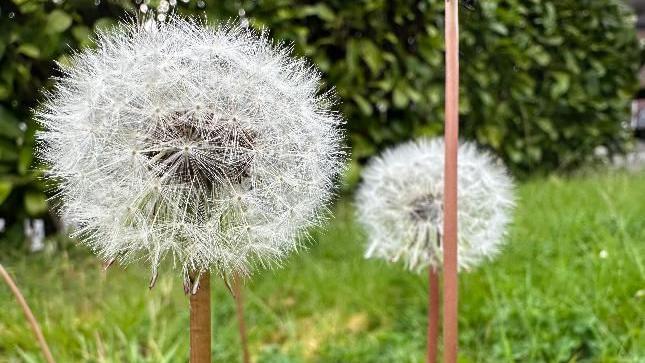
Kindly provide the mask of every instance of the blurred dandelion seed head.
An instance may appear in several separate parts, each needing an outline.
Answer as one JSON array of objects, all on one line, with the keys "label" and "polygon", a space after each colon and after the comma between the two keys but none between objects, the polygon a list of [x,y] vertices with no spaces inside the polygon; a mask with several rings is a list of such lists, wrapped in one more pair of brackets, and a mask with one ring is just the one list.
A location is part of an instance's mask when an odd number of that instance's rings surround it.
[{"label": "blurred dandelion seed head", "polygon": [[[427,267],[440,270],[443,262],[443,255],[441,241],[443,233],[443,194],[444,144],[442,139],[419,139],[387,150],[381,155],[372,159],[363,171],[363,181],[357,193],[356,203],[358,218],[369,236],[366,257],[382,258],[389,261],[402,261],[409,270],[419,271]],[[491,155],[478,149],[473,143],[462,143],[459,149],[458,187],[459,191],[458,213],[459,225],[458,257],[460,270],[469,269],[498,254],[514,206],[513,183],[506,171]]]},{"label": "blurred dandelion seed head", "polygon": [[289,47],[273,44],[266,36],[238,26],[209,27],[198,21],[169,16],[168,21],[138,24],[123,24],[98,36],[96,49],[77,52],[36,115],[44,130],[39,133],[39,155],[49,166],[49,177],[57,182],[61,216],[68,224],[76,226],[74,234],[108,262],[115,259],[125,262],[143,259],[151,264],[154,278],[161,260],[167,255],[180,267],[186,280],[190,273],[212,269],[224,274],[249,274],[254,264],[273,266],[297,247],[307,228],[320,222],[346,157],[341,144],[341,117],[331,110],[333,94],[320,92],[320,74],[303,60],[291,58]]}]

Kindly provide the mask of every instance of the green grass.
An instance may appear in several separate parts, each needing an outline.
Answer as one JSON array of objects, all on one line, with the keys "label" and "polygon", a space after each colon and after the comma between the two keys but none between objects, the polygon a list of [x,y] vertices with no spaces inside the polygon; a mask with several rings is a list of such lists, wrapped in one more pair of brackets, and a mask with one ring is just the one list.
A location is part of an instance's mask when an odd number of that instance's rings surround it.
[{"label": "green grass", "polygon": [[[553,178],[527,182],[519,188],[520,200],[508,245],[498,260],[460,277],[460,330],[461,362],[645,362],[645,174],[583,175],[569,179]],[[247,287],[247,316],[252,354],[256,362],[422,362],[425,342],[426,277],[405,272],[401,267],[362,258],[363,238],[353,222],[349,203],[339,203],[335,218],[324,232],[315,233],[316,243],[308,250],[288,260],[284,269],[264,272],[253,279]],[[179,276],[166,270],[152,291],[147,291],[147,271],[142,267],[114,268],[106,274],[84,248],[77,247],[48,255],[26,255],[2,251],[2,262],[15,277],[39,319],[58,362],[186,362],[188,348],[188,311]],[[0,362],[36,362],[43,361],[21,314],[8,290],[0,284]],[[221,281],[216,281],[213,291],[213,362],[238,362],[239,348],[232,300]]]}]

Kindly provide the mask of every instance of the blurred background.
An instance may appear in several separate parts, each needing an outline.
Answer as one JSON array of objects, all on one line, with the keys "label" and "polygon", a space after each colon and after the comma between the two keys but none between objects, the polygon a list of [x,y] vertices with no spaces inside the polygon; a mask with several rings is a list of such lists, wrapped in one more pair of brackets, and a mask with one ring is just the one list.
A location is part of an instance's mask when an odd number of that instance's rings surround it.
[{"label": "blurred background", "polygon": [[[418,136],[443,134],[443,0],[294,1],[290,0],[207,1],[203,0],[0,0],[0,262],[13,274],[40,321],[56,357],[62,362],[182,362],[187,355],[187,303],[178,280],[168,272],[151,292],[141,267],[117,268],[106,274],[89,251],[67,238],[46,199],[54,192],[40,180],[45,169],[34,158],[34,134],[37,128],[31,114],[58,73],[55,62],[66,63],[74,50],[91,47],[94,32],[134,15],[163,17],[172,12],[200,16],[214,22],[234,18],[245,26],[269,29],[274,39],[293,43],[296,54],[308,58],[322,70],[327,88],[336,88],[339,109],[346,117],[352,157],[330,225],[315,232],[310,249],[286,262],[284,270],[264,272],[248,282],[248,321],[253,358],[262,362],[421,362],[425,344],[425,277],[411,274],[399,267],[362,259],[363,235],[353,221],[351,199],[365,161],[384,148]],[[520,182],[518,211],[506,251],[498,261],[461,277],[460,338],[463,362],[645,362],[645,124],[645,92],[644,49],[639,38],[645,37],[645,0],[474,0],[461,2],[461,136],[496,153]],[[0,362],[37,362],[43,359],[9,290],[0,286]],[[222,283],[214,289],[214,361],[237,361],[239,354],[232,300]]]}]

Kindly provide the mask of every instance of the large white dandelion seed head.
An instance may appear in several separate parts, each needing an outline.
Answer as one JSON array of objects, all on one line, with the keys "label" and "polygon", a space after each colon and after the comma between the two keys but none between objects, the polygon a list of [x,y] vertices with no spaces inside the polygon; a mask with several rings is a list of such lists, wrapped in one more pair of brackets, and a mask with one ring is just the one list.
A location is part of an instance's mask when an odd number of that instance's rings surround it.
[{"label": "large white dandelion seed head", "polygon": [[155,279],[160,261],[167,255],[182,268],[184,276],[211,269],[223,274],[249,274],[255,264],[274,265],[299,246],[300,240],[307,228],[320,222],[326,213],[324,206],[332,196],[337,177],[343,167],[345,156],[342,146],[341,116],[331,110],[333,94],[320,92],[320,74],[303,60],[291,57],[289,48],[269,41],[266,36],[241,27],[224,25],[212,29],[199,21],[172,17],[166,22],[122,25],[98,35],[96,48],[75,54],[36,115],[44,130],[39,135],[39,155],[49,166],[49,176],[57,181],[63,220],[77,227],[74,233],[106,261],[149,260]]},{"label": "large white dandelion seed head", "polygon": [[[363,172],[363,181],[357,193],[358,219],[367,232],[369,243],[365,257],[381,258],[391,261],[402,261],[409,270],[419,271],[427,267],[439,270],[443,263],[442,241],[443,229],[443,202],[444,144],[443,139],[423,139],[406,143],[387,150],[381,155],[372,159]],[[458,183],[458,263],[460,270],[467,270],[498,253],[514,206],[513,183],[506,171],[491,155],[480,150],[472,143],[464,143],[459,146]]]}]

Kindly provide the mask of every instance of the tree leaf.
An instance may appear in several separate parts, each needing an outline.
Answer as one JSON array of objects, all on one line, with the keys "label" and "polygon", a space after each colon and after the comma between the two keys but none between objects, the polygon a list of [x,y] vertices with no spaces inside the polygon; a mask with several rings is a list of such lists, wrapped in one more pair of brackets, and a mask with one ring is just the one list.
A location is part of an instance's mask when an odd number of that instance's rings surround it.
[{"label": "tree leaf", "polygon": [[360,44],[360,49],[362,58],[369,67],[371,72],[376,75],[382,70],[384,66],[384,62],[382,54],[382,51],[377,48],[374,43],[368,40],[363,40]]},{"label": "tree leaf", "polygon": [[89,27],[81,25],[77,25],[79,26],[74,26],[71,31],[75,39],[79,42],[81,46],[86,47],[92,44],[92,33]]},{"label": "tree leaf", "polygon": [[16,52],[24,55],[31,58],[37,59],[39,58],[41,53],[39,48],[35,45],[30,43],[23,43],[17,48]]},{"label": "tree leaf", "polygon": [[554,72],[553,75],[555,78],[556,82],[551,88],[551,95],[554,99],[559,97],[567,92],[570,86],[570,78],[569,74],[562,72]]},{"label": "tree leaf", "polygon": [[372,106],[365,98],[358,94],[354,94],[352,98],[356,103],[364,115],[369,116],[371,115],[373,111]]},{"label": "tree leaf", "polygon": [[24,196],[24,205],[25,209],[29,215],[33,216],[37,216],[47,211],[47,201],[45,195],[41,192],[31,191],[27,191]]},{"label": "tree leaf", "polygon": [[32,165],[33,159],[32,147],[27,146],[20,149],[18,157],[18,163],[17,168],[19,175],[26,175]]},{"label": "tree leaf", "polygon": [[406,93],[406,88],[400,83],[394,88],[393,95],[393,104],[398,108],[403,108],[407,106],[409,101],[409,99]]},{"label": "tree leaf", "polygon": [[7,199],[11,192],[12,188],[13,187],[11,182],[3,180],[4,181],[0,181],[0,205],[2,205],[6,199]]},{"label": "tree leaf", "polygon": [[23,133],[20,129],[19,122],[18,118],[8,109],[0,104],[0,135],[10,138],[16,138],[21,137]]},{"label": "tree leaf", "polygon": [[45,31],[50,34],[60,33],[65,31],[71,26],[72,22],[72,17],[65,12],[59,9],[57,9],[48,14]]}]

